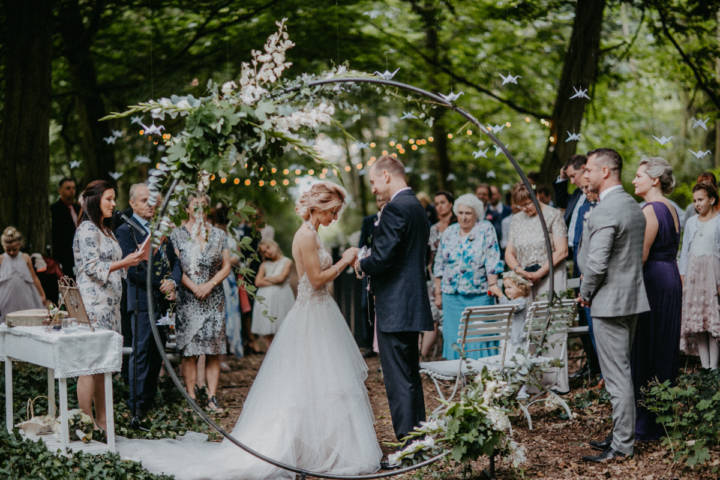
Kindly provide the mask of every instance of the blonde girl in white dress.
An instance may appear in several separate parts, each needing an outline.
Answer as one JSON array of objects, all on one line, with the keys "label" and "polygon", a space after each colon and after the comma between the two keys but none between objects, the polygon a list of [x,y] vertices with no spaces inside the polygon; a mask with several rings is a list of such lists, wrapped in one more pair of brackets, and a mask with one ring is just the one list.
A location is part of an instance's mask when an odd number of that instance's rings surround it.
[{"label": "blonde girl in white dress", "polygon": [[255,280],[255,286],[259,288],[256,293],[256,302],[253,314],[251,330],[253,334],[265,337],[269,346],[283,321],[292,307],[295,300],[289,281],[290,272],[293,262],[288,258],[284,256],[279,246],[274,240],[266,239],[259,243],[259,251],[264,260],[260,267]]}]

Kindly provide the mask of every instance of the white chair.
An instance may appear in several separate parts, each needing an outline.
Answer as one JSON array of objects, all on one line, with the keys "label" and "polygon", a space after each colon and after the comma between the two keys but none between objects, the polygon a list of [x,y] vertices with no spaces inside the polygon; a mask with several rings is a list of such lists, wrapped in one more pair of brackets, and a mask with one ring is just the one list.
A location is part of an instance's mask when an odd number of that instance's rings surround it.
[{"label": "white chair", "polygon": [[530,396],[527,401],[521,402],[521,409],[526,417],[530,430],[532,430],[532,423],[528,408],[532,404],[551,399],[558,403],[565,411],[569,418],[572,418],[572,413],[566,401],[552,390],[557,387],[562,390],[569,389],[567,362],[567,345],[568,329],[575,317],[577,307],[574,299],[560,299],[551,304],[546,300],[534,302],[529,306],[525,322],[525,351],[536,362],[543,363],[554,360],[559,360],[563,363],[562,367],[546,367],[539,391]]},{"label": "white chair", "polygon": [[[478,359],[464,359],[424,362],[420,362],[420,373],[424,374],[431,378],[441,399],[445,401],[451,400],[457,392],[459,383],[464,383],[466,375],[479,371],[485,366],[495,369],[504,369],[507,345],[510,338],[510,329],[512,314],[515,308],[513,305],[493,305],[469,307],[464,310],[460,322],[458,334],[458,343],[462,357],[471,352],[483,351],[492,352],[498,350],[498,354]],[[441,381],[456,381],[455,385],[451,394],[446,398],[439,383]],[[486,343],[498,341],[499,346],[491,346]]]}]

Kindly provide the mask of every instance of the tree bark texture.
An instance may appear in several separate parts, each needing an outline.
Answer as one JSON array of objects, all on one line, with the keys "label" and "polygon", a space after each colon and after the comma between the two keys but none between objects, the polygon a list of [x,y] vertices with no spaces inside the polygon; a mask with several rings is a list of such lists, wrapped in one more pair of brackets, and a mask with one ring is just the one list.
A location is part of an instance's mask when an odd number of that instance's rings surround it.
[{"label": "tree bark texture", "polygon": [[25,251],[43,252],[50,226],[48,197],[49,161],[49,136],[51,81],[51,22],[52,0],[28,0],[19,2],[6,0],[3,4],[6,23],[5,54],[4,62],[5,76],[4,106],[0,152],[0,197],[0,228],[12,225],[18,228],[26,239]]},{"label": "tree bark texture", "polygon": [[78,185],[81,190],[88,181],[101,178],[112,181],[108,173],[115,170],[114,146],[105,142],[103,138],[111,136],[110,124],[98,120],[107,114],[106,108],[98,85],[96,68],[91,49],[93,32],[84,25],[77,0],[61,0],[59,10],[58,27],[62,38],[63,54],[66,58],[69,66],[73,87],[76,92],[76,108],[79,119],[78,127],[87,178]]},{"label": "tree bark texture", "polygon": [[557,176],[562,165],[576,152],[577,141],[565,142],[569,132],[579,133],[588,99],[570,99],[574,92],[573,87],[587,90],[591,94],[596,77],[600,51],[600,37],[602,28],[605,0],[578,0],[570,41],[566,53],[551,120],[551,130],[550,135],[555,141],[549,139],[541,167],[541,182],[549,184]]}]

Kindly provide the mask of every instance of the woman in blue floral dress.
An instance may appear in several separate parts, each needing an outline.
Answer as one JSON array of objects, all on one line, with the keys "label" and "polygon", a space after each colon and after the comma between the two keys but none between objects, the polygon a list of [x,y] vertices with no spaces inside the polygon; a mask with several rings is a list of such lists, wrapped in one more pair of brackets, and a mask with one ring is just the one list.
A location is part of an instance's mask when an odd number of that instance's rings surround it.
[{"label": "woman in blue floral dress", "polygon": [[[443,316],[443,357],[447,359],[459,359],[459,352],[452,346],[458,342],[458,330],[462,312],[468,306],[494,305],[494,298],[488,294],[489,288],[497,284],[498,277],[503,271],[503,264],[495,230],[491,223],[483,219],[485,208],[482,202],[472,194],[465,194],[456,199],[453,209],[459,223],[451,225],[443,232],[435,258],[434,270],[435,280],[435,301],[438,308],[442,308]],[[497,350],[483,350],[469,353],[469,358],[478,358],[497,354]],[[496,345],[498,342],[486,342],[486,347]]]}]

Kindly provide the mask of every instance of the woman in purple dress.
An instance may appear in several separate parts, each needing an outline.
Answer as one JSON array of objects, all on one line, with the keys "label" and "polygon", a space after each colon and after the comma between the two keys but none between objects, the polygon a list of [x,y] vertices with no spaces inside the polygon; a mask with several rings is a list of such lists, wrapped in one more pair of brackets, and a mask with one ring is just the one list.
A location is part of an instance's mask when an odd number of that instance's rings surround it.
[{"label": "woman in purple dress", "polygon": [[635,194],[643,198],[646,203],[642,209],[647,222],[643,247],[644,279],[651,311],[639,315],[632,352],[631,363],[637,408],[636,427],[636,441],[657,440],[663,432],[654,415],[641,405],[641,389],[654,379],[674,381],[678,371],[682,297],[682,286],[676,259],[680,237],[678,213],[664,196],[672,191],[674,184],[672,168],[667,161],[661,158],[649,158],[641,161],[634,179]]}]

